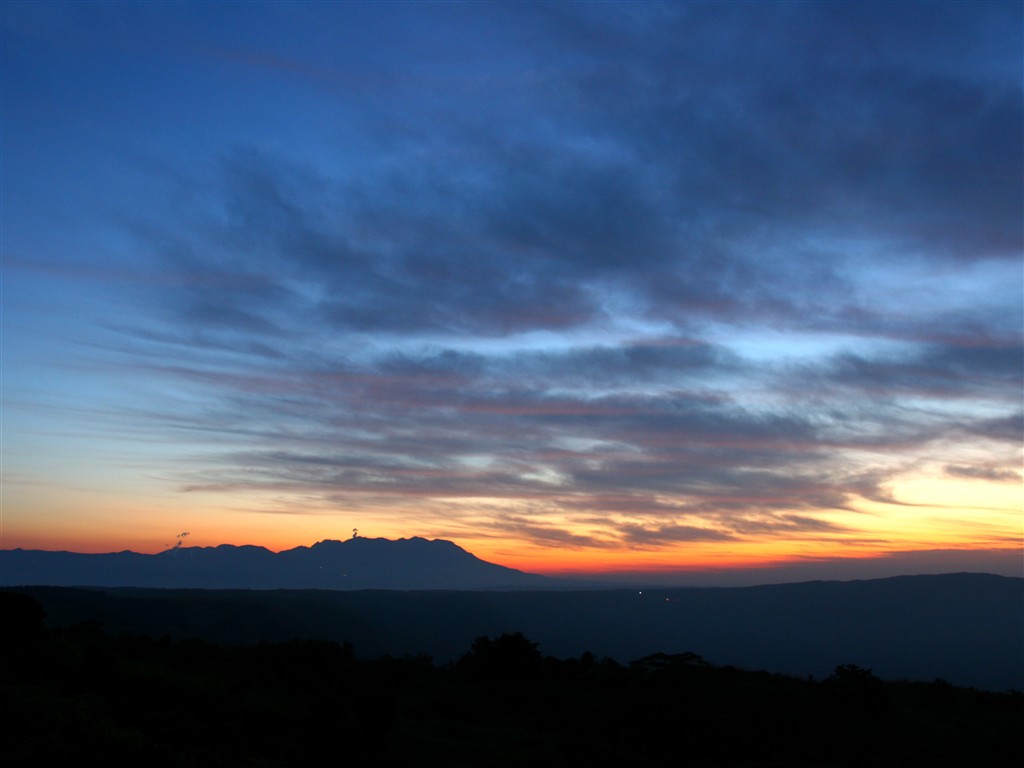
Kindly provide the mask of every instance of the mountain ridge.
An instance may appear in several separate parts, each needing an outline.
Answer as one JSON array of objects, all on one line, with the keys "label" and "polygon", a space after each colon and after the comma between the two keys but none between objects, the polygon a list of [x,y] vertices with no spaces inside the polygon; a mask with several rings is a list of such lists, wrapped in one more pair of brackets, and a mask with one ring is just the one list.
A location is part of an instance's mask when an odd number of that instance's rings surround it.
[{"label": "mountain ridge", "polygon": [[0,550],[0,586],[61,586],[230,589],[410,589],[489,590],[558,588],[577,583],[533,574],[482,560],[449,540],[416,537],[396,539],[355,537],[345,540],[327,539],[275,553],[261,546],[224,544],[200,547],[177,546],[152,555],[126,551],[96,554],[26,549]]}]

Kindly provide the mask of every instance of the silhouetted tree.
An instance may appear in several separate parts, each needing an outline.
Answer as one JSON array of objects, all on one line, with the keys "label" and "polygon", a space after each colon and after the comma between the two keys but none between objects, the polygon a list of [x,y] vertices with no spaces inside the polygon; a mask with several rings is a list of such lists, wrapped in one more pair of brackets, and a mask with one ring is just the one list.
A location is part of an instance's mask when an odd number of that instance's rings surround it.
[{"label": "silhouetted tree", "polygon": [[872,669],[864,669],[854,664],[838,665],[823,685],[831,700],[847,714],[862,716],[881,716],[888,707],[888,696],[884,682],[873,674]]},{"label": "silhouetted tree", "polygon": [[21,646],[37,639],[43,634],[46,614],[41,604],[31,596],[19,592],[1,591],[0,596],[0,638],[4,647]]},{"label": "silhouetted tree", "polygon": [[522,633],[517,632],[511,634],[505,633],[493,640],[485,636],[480,636],[474,641],[470,651],[461,658],[458,663],[461,668],[487,677],[504,679],[534,676],[540,671],[543,659],[536,643],[529,640]]},{"label": "silhouetted tree", "polygon": [[0,681],[10,683],[23,679],[27,669],[33,666],[37,657],[41,651],[45,634],[45,612],[41,605],[31,596],[20,593],[3,591],[0,595],[0,656],[3,660],[0,670]]}]

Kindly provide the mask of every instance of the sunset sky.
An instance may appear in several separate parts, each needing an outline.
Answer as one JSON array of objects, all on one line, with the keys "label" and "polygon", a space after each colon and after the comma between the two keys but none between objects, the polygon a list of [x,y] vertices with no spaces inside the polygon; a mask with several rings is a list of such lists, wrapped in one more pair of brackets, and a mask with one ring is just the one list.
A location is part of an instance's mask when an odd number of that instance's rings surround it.
[{"label": "sunset sky", "polygon": [[880,557],[938,570],[958,557],[1020,572],[1024,502],[1022,471],[1024,356],[1022,3],[2,3],[2,548],[161,552],[188,530],[187,545],[256,544],[275,550],[350,536],[447,538],[487,560],[536,572],[699,570]]}]

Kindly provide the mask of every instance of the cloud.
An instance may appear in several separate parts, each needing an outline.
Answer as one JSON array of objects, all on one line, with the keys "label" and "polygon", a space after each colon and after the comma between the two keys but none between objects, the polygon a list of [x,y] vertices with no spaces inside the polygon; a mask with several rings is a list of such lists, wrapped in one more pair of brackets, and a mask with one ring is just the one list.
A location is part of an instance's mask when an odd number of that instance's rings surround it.
[{"label": "cloud", "polygon": [[[206,451],[181,486],[207,490],[272,490],[337,498],[479,498],[544,501],[544,508],[532,525],[563,513],[600,512],[655,516],[657,525],[628,531],[622,540],[638,540],[646,529],[669,537],[709,530],[729,535],[810,535],[840,531],[818,516],[821,511],[854,509],[858,499],[897,504],[885,489],[889,479],[907,470],[901,452],[926,450],[935,440],[971,428],[992,430],[984,420],[966,423],[962,414],[913,413],[899,403],[879,400],[882,381],[890,397],[936,397],[935,381],[952,392],[961,373],[972,381],[1013,383],[1012,354],[999,350],[929,350],[910,360],[841,359],[841,368],[826,360],[819,372],[842,383],[844,396],[812,407],[749,408],[728,391],[708,386],[718,376],[761,381],[769,392],[787,375],[787,387],[815,392],[804,371],[765,374],[758,366],[713,344],[687,338],[555,351],[470,352],[434,348],[400,353],[385,347],[363,358],[318,356],[307,369],[290,362],[253,367],[243,358],[237,370],[162,366],[159,374],[187,379],[206,390],[205,406],[191,415],[180,412],[163,427],[207,432],[225,447],[217,452]],[[886,459],[850,461],[850,451],[891,453]],[[714,526],[672,522],[693,516]],[[689,381],[693,392],[676,388]],[[208,404],[220,403],[216,416]]]},{"label": "cloud", "polygon": [[[1024,348],[1019,344],[996,344],[981,342],[966,346],[954,345],[918,344],[890,353],[867,354],[848,351],[803,367],[802,373],[809,388],[836,389],[873,399],[906,396],[941,399],[982,399],[1005,403],[1019,400],[1016,390],[1024,375]],[[796,374],[792,369],[784,374],[788,376]]]},{"label": "cloud", "polygon": [[782,534],[835,534],[848,532],[849,528],[813,516],[794,514],[779,514],[771,517],[746,518],[732,522],[736,531],[745,535]]},{"label": "cloud", "polygon": [[[828,537],[849,533],[849,529],[822,519],[804,515],[786,513],[753,515],[746,513],[732,515],[721,512],[704,516],[702,524],[687,524],[676,522],[649,522],[645,524],[622,524],[616,528],[625,543],[647,547],[668,546],[682,542],[696,542],[742,540],[751,537],[764,538],[798,536],[805,541],[809,536],[824,535]],[[677,516],[699,521],[702,516],[697,509],[677,510]]]},{"label": "cloud", "polygon": [[991,466],[945,465],[945,473],[950,476],[963,478],[987,480],[998,482],[1013,482],[1020,483],[1023,479],[1020,471],[1007,469]]},{"label": "cloud", "polygon": [[663,525],[655,527],[647,527],[635,525],[625,525],[620,528],[624,540],[631,545],[661,546],[673,543],[684,542],[723,541],[733,539],[733,535],[724,531],[704,527],[681,525]]},{"label": "cloud", "polygon": [[523,515],[507,514],[497,514],[482,525],[483,529],[497,531],[523,539],[537,545],[553,547],[566,547],[571,549],[586,548],[604,548],[612,544],[607,539],[576,533]]},{"label": "cloud", "polygon": [[[235,149],[223,159],[221,211],[176,258],[217,253],[217,266],[206,270],[219,286],[229,275],[243,281],[226,290],[192,285],[186,298],[196,321],[270,332],[286,317],[303,317],[339,331],[500,335],[533,330],[568,331],[613,320],[609,298],[651,320],[687,327],[709,320],[807,327],[831,318],[847,326],[876,313],[850,290],[849,260],[879,264],[897,254],[966,260],[1015,257],[1021,250],[1019,212],[1024,196],[1019,174],[1023,107],[1019,82],[958,71],[937,54],[941,43],[921,39],[915,56],[867,57],[854,52],[893,42],[863,26],[851,45],[845,11],[759,9],[750,15],[656,12],[636,16],[578,10],[566,18],[546,7],[520,15],[539,34],[532,45],[543,51],[573,45],[566,66],[533,71],[531,51],[498,34],[486,97],[471,111],[460,89],[439,89],[430,100],[409,99],[400,112],[382,111],[385,126],[366,144],[358,177],[325,164],[318,170],[262,150]],[[934,11],[930,22],[952,39],[981,35],[986,19]],[[763,29],[756,46],[737,44],[744,34]],[[647,30],[643,46],[629,36],[639,27]],[[543,129],[532,128],[527,115],[538,115]],[[918,27],[902,18],[909,35]]]},{"label": "cloud", "polygon": [[978,436],[993,440],[1004,441],[1019,446],[1024,439],[1024,412],[1019,411],[1004,417],[986,418],[974,420],[963,425],[964,431],[971,435]]}]

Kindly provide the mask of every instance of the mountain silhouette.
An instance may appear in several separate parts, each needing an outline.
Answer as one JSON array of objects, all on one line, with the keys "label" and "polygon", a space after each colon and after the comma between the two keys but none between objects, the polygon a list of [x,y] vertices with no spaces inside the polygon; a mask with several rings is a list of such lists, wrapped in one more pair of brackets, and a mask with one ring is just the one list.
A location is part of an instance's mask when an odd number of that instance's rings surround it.
[{"label": "mountain silhouette", "polygon": [[154,555],[127,552],[92,554],[17,549],[0,551],[0,580],[3,586],[45,585],[66,586],[230,589],[312,589],[479,590],[542,589],[562,586],[560,581],[483,561],[448,540],[429,540],[418,537],[397,539],[355,537],[346,541],[328,540],[276,553],[259,546],[176,547]]}]

